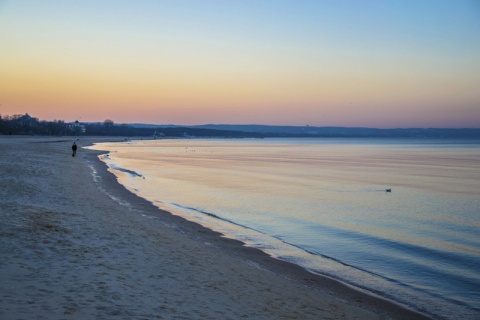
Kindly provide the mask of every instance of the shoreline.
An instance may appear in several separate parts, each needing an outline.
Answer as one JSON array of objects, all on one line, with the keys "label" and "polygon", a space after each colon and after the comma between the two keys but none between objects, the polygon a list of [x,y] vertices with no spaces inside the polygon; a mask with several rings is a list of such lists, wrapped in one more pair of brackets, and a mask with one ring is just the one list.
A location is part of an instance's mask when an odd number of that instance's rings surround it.
[{"label": "shoreline", "polygon": [[[203,316],[185,306],[182,314],[177,311],[164,312],[169,317],[187,318],[216,317],[239,318],[242,314],[255,318],[272,318],[285,317],[320,318],[329,316],[337,320],[342,317],[364,319],[429,319],[429,317],[400,304],[369,293],[365,293],[338,280],[311,273],[300,266],[271,257],[259,249],[246,247],[242,242],[224,237],[219,233],[160,209],[150,202],[132,193],[119,183],[114,175],[97,156],[108,152],[90,150],[81,148],[77,152],[75,167],[82,175],[81,181],[85,184],[88,196],[95,201],[83,205],[96,214],[96,219],[106,224],[121,223],[123,232],[127,229],[136,246],[142,250],[148,252],[147,257],[155,261],[154,265],[165,259],[172,263],[179,263],[175,267],[163,266],[168,273],[184,268],[184,272],[171,279],[170,296],[174,293],[183,294],[182,300],[194,305],[198,300],[188,299],[189,294],[173,287],[186,285],[181,278],[188,278],[197,296],[210,296],[209,300],[229,297],[228,301],[207,306],[196,306],[204,312]],[[39,142],[49,142],[48,150],[61,153],[75,138],[58,139],[45,137],[31,138],[16,138],[17,145],[32,140]],[[82,137],[76,143],[85,146],[98,142],[122,142],[122,140],[109,137],[104,138]],[[142,261],[133,260],[132,265],[135,270],[142,269]],[[121,237],[111,236],[112,242],[117,243],[126,240]],[[108,206],[110,212],[104,216],[105,210],[94,211],[103,206]],[[192,269],[185,269],[185,262],[180,259],[187,259]],[[67,169],[72,159],[65,158],[65,165]],[[0,137],[0,145],[4,143],[8,138]],[[77,307],[72,315],[82,314]],[[125,250],[129,253],[128,243],[123,243]],[[99,187],[103,194],[93,194]],[[220,315],[220,311],[226,312],[231,309],[229,314]],[[0,239],[5,239],[4,234],[0,230]],[[160,281],[156,290],[163,288]],[[161,255],[156,251],[161,251],[168,254]],[[93,170],[88,178],[85,174]],[[167,256],[174,252],[176,257]],[[150,269],[146,268],[144,278]],[[242,306],[240,311],[235,304]],[[148,292],[155,295],[155,290]],[[272,300],[277,303],[274,308]],[[7,200],[2,196],[2,202]],[[136,239],[141,235],[143,239]]]}]

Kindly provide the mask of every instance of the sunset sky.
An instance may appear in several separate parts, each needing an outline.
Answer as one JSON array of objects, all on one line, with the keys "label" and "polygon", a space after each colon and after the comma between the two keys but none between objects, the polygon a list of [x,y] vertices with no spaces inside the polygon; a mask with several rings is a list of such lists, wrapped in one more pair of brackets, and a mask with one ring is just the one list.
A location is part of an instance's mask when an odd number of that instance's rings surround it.
[{"label": "sunset sky", "polygon": [[42,120],[97,121],[112,119],[115,123],[198,124],[212,123],[331,126],[400,127],[480,127],[480,0],[352,0],[270,1],[264,0],[184,1],[180,0],[98,1],[0,0],[0,115],[28,114]]}]

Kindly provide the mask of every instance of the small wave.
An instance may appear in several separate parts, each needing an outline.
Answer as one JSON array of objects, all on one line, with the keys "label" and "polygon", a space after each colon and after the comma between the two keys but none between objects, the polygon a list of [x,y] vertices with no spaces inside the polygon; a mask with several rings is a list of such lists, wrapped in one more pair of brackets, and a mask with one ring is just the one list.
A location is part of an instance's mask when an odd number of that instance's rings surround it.
[{"label": "small wave", "polygon": [[196,208],[180,205],[181,204],[172,203],[173,206],[183,209],[194,211],[205,215],[215,219],[221,220],[221,221],[229,223],[239,227],[254,231],[259,233],[263,235],[267,235],[266,234],[260,231],[250,227],[240,224],[229,219],[226,219],[212,213],[201,210]]},{"label": "small wave", "polygon": [[114,164],[109,164],[109,168],[111,168],[111,169],[127,173],[134,177],[140,177],[144,179],[146,178],[142,175],[136,172],[135,171],[120,167]]}]

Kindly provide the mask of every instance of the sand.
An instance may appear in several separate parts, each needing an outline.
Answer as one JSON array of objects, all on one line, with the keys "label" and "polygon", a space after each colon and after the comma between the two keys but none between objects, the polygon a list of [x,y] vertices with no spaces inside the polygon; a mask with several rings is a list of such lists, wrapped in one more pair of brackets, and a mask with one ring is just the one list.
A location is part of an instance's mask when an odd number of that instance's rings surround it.
[{"label": "sand", "polygon": [[301,268],[269,257],[258,250],[245,247],[239,242],[227,239],[214,232],[160,210],[148,202],[129,192],[121,186],[98,158],[99,152],[79,148],[76,157],[72,157],[70,147],[74,140],[81,147],[106,138],[62,138],[0,136],[0,314],[0,319],[264,319],[422,319],[426,317],[394,303],[362,293],[331,279],[310,274]]}]

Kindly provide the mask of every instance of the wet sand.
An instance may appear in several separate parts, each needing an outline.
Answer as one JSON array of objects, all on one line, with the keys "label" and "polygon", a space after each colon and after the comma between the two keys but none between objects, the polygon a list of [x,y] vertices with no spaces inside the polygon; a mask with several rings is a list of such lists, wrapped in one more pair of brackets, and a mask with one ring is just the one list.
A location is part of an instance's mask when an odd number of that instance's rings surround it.
[{"label": "wet sand", "polygon": [[227,239],[216,233],[163,211],[126,190],[98,159],[99,152],[79,148],[76,157],[72,157],[70,146],[75,141],[81,148],[94,142],[123,140],[112,138],[66,138],[0,136],[0,211],[2,222],[0,226],[0,319],[308,319],[425,319],[425,316],[391,302],[360,292],[329,278],[313,275],[298,267],[269,257],[261,251],[243,246],[240,242]]}]

